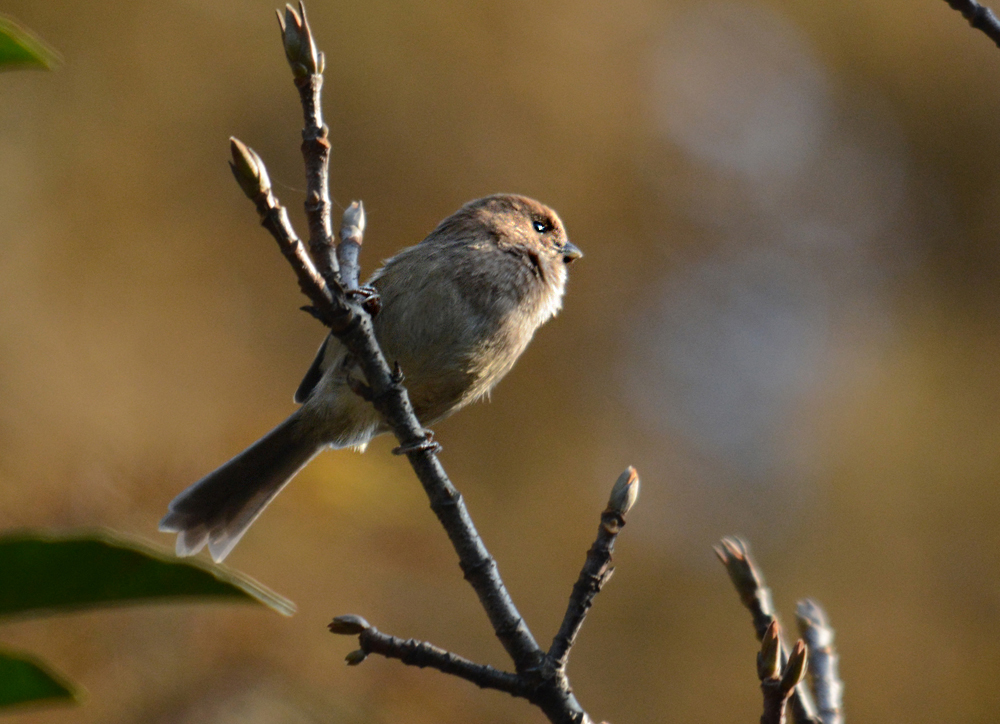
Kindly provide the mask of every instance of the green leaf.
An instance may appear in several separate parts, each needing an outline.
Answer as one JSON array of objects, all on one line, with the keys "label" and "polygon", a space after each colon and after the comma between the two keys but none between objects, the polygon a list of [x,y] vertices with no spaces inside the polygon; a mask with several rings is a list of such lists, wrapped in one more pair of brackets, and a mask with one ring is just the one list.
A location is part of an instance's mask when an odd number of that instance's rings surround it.
[{"label": "green leaf", "polygon": [[176,557],[172,554],[156,550],[145,544],[103,531],[83,532],[55,535],[34,531],[0,534],[0,616],[21,615],[105,605],[146,602],[181,597],[212,597],[259,602],[284,615],[291,615],[295,609],[294,604],[248,577],[224,567]]},{"label": "green leaf", "polygon": [[19,67],[32,67],[46,69],[51,69],[58,64],[59,56],[56,51],[39,38],[10,18],[0,16],[0,70],[11,69]]},{"label": "green leaf", "polygon": [[6,707],[33,702],[57,703],[53,700],[71,702],[78,701],[82,698],[83,692],[33,657],[18,653],[0,651],[0,707]]}]

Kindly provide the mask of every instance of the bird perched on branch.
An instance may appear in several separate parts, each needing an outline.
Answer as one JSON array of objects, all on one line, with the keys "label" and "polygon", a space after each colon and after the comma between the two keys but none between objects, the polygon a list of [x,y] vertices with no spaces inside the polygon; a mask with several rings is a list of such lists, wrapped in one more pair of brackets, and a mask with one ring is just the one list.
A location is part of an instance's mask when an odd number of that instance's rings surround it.
[{"label": "bird perched on branch", "polygon": [[[562,222],[553,210],[534,200],[518,195],[495,195],[469,202],[442,222],[422,242],[390,257],[369,281],[381,300],[381,309],[374,320],[375,334],[388,362],[400,365],[415,413],[422,424],[429,425],[487,394],[513,366],[538,327],[559,311],[567,277],[567,266],[583,254],[567,239]],[[207,544],[215,561],[224,559],[268,503],[296,473],[324,448],[364,447],[371,438],[388,430],[373,406],[353,391],[364,376],[344,346],[332,335],[325,340],[294,398],[302,406],[262,439],[176,496],[160,525],[160,531],[178,533],[177,554],[194,555]]]}]

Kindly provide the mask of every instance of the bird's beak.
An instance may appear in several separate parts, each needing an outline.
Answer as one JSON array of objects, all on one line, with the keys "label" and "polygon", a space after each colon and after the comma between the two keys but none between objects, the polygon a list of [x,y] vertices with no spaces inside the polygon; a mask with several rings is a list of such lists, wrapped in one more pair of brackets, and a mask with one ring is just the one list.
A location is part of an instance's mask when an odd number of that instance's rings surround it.
[{"label": "bird's beak", "polygon": [[561,249],[564,263],[569,264],[583,256],[582,251],[572,243],[567,240],[565,244]]}]

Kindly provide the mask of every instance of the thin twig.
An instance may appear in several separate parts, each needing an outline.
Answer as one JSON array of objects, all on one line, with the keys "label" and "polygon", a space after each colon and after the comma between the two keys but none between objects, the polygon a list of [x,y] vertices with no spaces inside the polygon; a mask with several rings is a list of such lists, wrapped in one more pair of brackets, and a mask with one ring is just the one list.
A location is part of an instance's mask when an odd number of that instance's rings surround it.
[{"label": "thin twig", "polygon": [[336,252],[340,266],[340,275],[345,289],[351,290],[357,289],[359,285],[360,273],[359,257],[361,249],[366,221],[363,203],[359,201],[353,201],[345,210],[343,214],[339,241]]},{"label": "thin twig", "polygon": [[834,646],[834,630],[830,627],[826,613],[819,604],[812,600],[806,599],[798,603],[796,614],[801,635],[809,650],[809,672],[816,701],[819,717],[823,724],[843,724],[842,700],[844,687],[838,673],[839,657]]},{"label": "thin twig", "polygon": [[1000,48],[1000,21],[990,9],[973,0],[945,0],[952,8],[962,13],[972,27],[981,31],[989,37]]},{"label": "thin twig", "polygon": [[278,243],[280,249],[296,273],[301,291],[309,298],[313,305],[310,309],[324,324],[332,329],[344,329],[354,321],[355,311],[343,303],[344,299],[338,284],[328,285],[317,271],[288,219],[287,211],[273,194],[266,168],[257,153],[235,138],[230,137],[232,159],[230,165],[232,172],[246,195],[255,203],[262,224],[272,235]]},{"label": "thin twig", "polygon": [[[748,546],[740,538],[726,537],[713,549],[725,567],[739,595],[742,603],[751,613],[755,630],[758,640],[762,640],[768,628],[777,618],[769,589],[765,586],[763,578],[750,556]],[[804,683],[796,686],[792,698],[793,714],[797,724],[820,724],[812,697]],[[780,665],[784,667],[788,660],[788,649],[779,638],[778,647]]]},{"label": "thin twig", "polygon": [[409,639],[403,639],[380,632],[361,617],[351,615],[335,618],[329,627],[332,633],[358,636],[360,649],[348,655],[347,662],[351,665],[358,665],[370,654],[378,654],[387,658],[397,659],[408,665],[424,668],[429,667],[467,680],[482,688],[496,689],[523,698],[528,698],[530,693],[524,679],[517,674],[502,671],[490,666],[476,663],[426,642]]},{"label": "thin twig", "polygon": [[620,476],[613,487],[607,508],[602,513],[597,538],[588,552],[583,568],[571,594],[568,607],[561,626],[552,643],[548,656],[557,668],[564,670],[572,647],[595,597],[611,577],[614,570],[611,566],[612,553],[617,536],[626,523],[626,516],[636,499],[641,485],[635,467],[629,466]]},{"label": "thin twig", "polygon": [[305,164],[307,187],[305,207],[310,233],[309,245],[312,256],[320,273],[330,286],[338,276],[339,270],[332,229],[329,187],[329,159],[331,147],[328,138],[328,128],[323,122],[321,100],[325,55],[317,49],[306,14],[304,5],[300,2],[298,11],[286,4],[284,17],[277,11],[279,25],[287,58],[293,72],[295,84],[299,92],[304,115],[303,142],[301,148]]}]

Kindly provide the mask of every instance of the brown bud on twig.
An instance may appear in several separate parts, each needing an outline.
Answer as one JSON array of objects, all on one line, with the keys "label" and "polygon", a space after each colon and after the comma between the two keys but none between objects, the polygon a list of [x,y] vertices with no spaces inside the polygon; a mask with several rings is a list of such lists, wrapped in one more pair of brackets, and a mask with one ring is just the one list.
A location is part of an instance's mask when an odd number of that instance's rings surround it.
[{"label": "brown bud on twig", "polygon": [[271,185],[265,165],[257,153],[234,137],[230,137],[232,160],[230,166],[235,178],[246,195],[252,200],[256,200],[259,195],[270,193]]},{"label": "brown bud on twig", "polygon": [[359,649],[349,653],[345,658],[345,660],[348,666],[356,666],[365,661],[368,655],[364,650]]},{"label": "brown bud on twig", "polygon": [[362,617],[355,615],[345,615],[334,618],[328,628],[332,633],[342,635],[357,635],[370,628],[370,624]]},{"label": "brown bud on twig", "polygon": [[801,682],[805,675],[808,656],[807,649],[803,640],[799,639],[793,648],[789,656],[787,663],[782,672],[780,686],[781,692],[786,696],[790,695],[793,689]]},{"label": "brown bud on twig", "polygon": [[619,477],[614,485],[609,498],[608,510],[624,518],[636,501],[639,493],[640,481],[637,471],[633,466],[629,466]]},{"label": "brown bud on twig", "polygon": [[779,673],[780,629],[778,622],[774,620],[768,627],[762,640],[761,649],[758,655],[758,676],[760,680],[777,678]]},{"label": "brown bud on twig", "polygon": [[276,10],[286,56],[296,78],[301,78],[311,74],[320,74],[324,71],[325,61],[324,54],[317,49],[306,15],[304,5],[300,1],[298,13],[291,5],[286,5],[284,17]]}]

